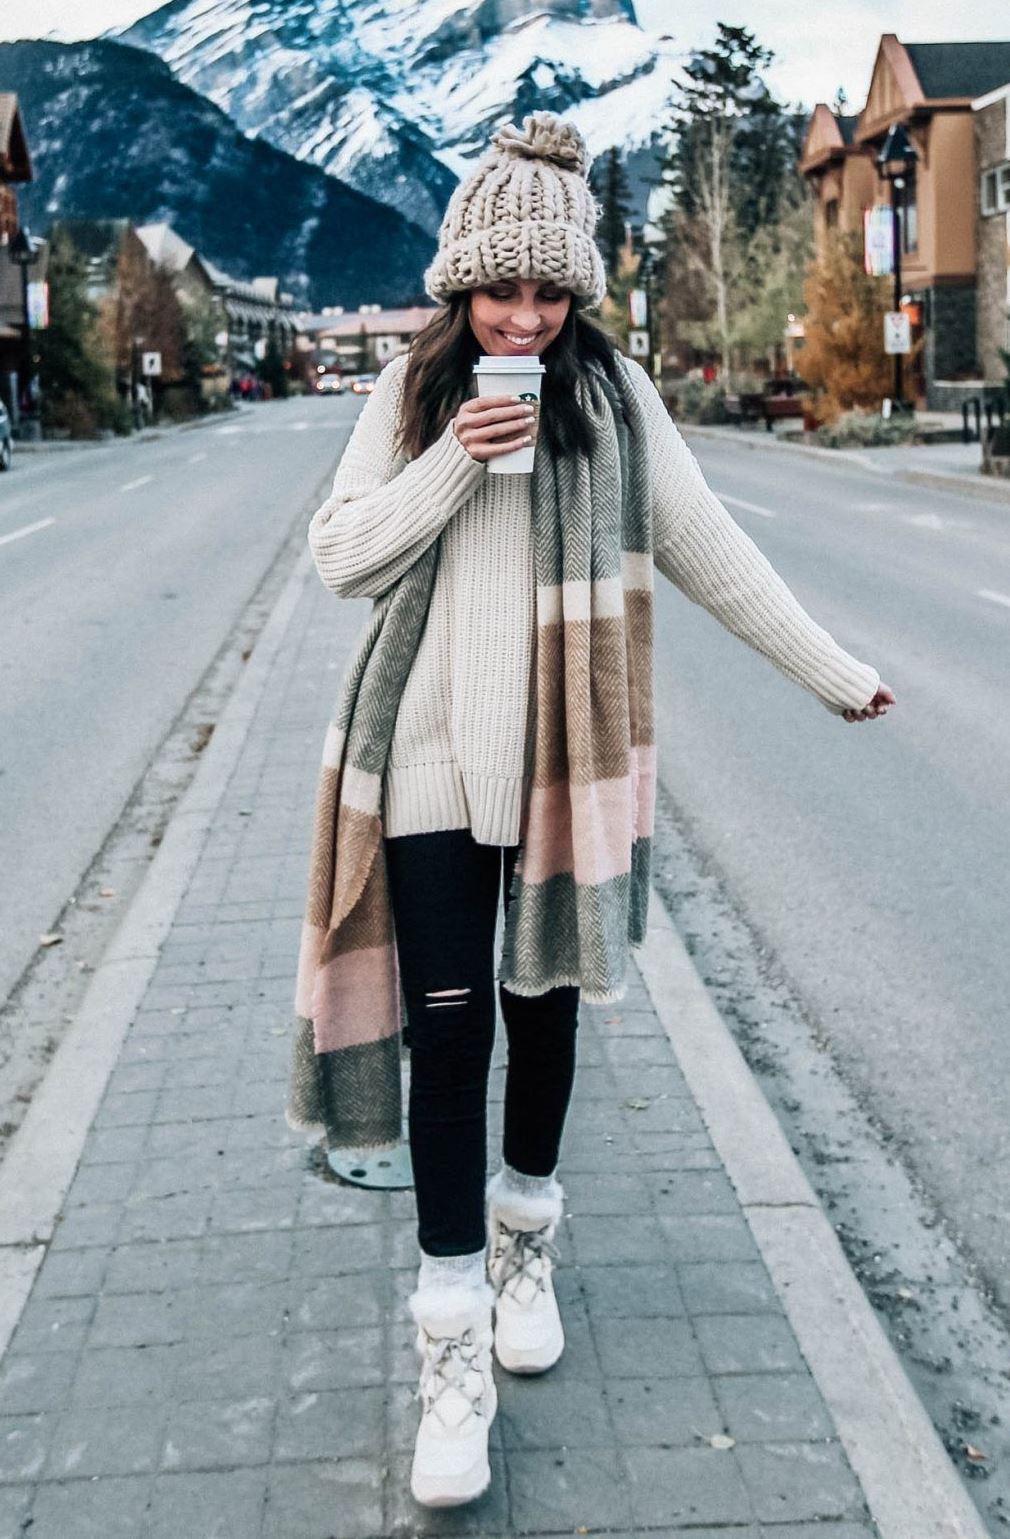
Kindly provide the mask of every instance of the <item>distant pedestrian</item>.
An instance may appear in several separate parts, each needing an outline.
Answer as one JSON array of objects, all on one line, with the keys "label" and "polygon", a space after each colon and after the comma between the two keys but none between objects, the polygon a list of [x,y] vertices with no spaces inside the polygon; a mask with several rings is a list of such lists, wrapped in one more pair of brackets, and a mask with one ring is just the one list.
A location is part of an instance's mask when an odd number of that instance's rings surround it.
[{"label": "distant pedestrian", "polygon": [[[350,436],[329,497],[312,517],[308,539],[321,578],[338,596],[375,601],[349,667],[322,758],[300,966],[289,1120],[326,1133],[331,1147],[390,1147],[400,1138],[400,986],[410,1064],[408,1124],[417,1202],[420,1267],[409,1303],[420,1360],[420,1416],[410,1484],[418,1502],[444,1506],[476,1498],[490,1482],[486,1440],[497,1405],[491,1361],[520,1374],[546,1371],[560,1356],[565,1338],[552,1283],[563,1191],[556,1169],[575,1068],[579,1002],[620,998],[630,948],[644,939],[656,776],[652,652],[654,567],[829,709],[850,721],[881,716],[895,699],[873,668],[847,653],[810,616],[710,490],[650,379],[589,316],[606,292],[585,143],[572,124],[543,111],[495,134],[490,151],[450,201],[425,288],[441,306],[404,355],[385,367]],[[480,354],[543,359],[542,412],[509,394],[475,397],[472,369]],[[507,1037],[503,1165],[486,1181],[487,1084],[495,1027],[496,984]],[[536,441],[533,475],[493,473],[495,458]],[[496,981],[493,934],[503,885],[506,933]]]}]

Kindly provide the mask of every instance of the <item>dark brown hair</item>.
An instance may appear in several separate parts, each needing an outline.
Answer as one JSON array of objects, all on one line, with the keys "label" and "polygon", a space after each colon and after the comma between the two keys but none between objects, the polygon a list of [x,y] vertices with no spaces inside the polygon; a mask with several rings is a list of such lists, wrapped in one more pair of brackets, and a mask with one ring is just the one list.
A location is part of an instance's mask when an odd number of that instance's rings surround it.
[{"label": "dark brown hair", "polygon": [[[402,401],[399,446],[406,458],[414,459],[435,442],[471,391],[473,367],[482,351],[469,324],[469,290],[453,293],[415,338],[409,350]],[[590,362],[597,362],[612,382],[616,379],[615,344],[609,334],[583,310],[577,297],[573,299],[561,331],[541,357],[547,369],[542,385],[541,430],[551,452],[558,455],[579,451],[589,453],[593,440],[592,427],[579,407],[575,386]]]}]

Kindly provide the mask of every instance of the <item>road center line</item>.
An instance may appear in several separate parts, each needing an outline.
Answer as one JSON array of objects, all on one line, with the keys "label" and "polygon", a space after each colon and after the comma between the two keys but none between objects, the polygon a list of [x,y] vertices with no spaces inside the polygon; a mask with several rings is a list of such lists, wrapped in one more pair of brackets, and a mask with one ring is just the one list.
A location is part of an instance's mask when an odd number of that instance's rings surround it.
[{"label": "road center line", "polygon": [[981,597],[1004,606],[1010,607],[1010,595],[1004,594],[994,590],[983,589],[977,591],[977,596]]},{"label": "road center line", "polygon": [[188,464],[196,464],[206,459],[207,457],[206,453],[202,452],[195,454],[188,459]]},{"label": "road center line", "polygon": [[154,479],[152,475],[145,475],[122,485],[120,489],[122,492],[131,491],[151,482]]},{"label": "road center line", "polygon": [[48,517],[10,532],[0,537],[0,546],[52,525],[56,522],[54,518]]},{"label": "road center line", "polygon": [[737,507],[743,510],[768,518],[774,518],[778,515],[773,511],[762,506],[728,494],[716,491],[715,495],[723,502]]}]

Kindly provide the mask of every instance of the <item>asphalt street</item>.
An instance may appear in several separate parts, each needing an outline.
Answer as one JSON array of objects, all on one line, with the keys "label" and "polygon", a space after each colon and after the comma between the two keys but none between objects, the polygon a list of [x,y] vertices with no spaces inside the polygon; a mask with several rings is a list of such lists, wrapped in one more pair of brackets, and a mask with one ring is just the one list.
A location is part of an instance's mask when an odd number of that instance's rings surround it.
[{"label": "asphalt street", "polygon": [[657,608],[658,729],[661,779],[770,953],[798,989],[860,1100],[879,1120],[1006,1306],[1010,1191],[1010,1042],[1004,1026],[1010,982],[1006,887],[1010,842],[1010,726],[1006,711],[1007,654],[1010,641],[1010,536],[1005,509],[967,496],[927,490],[865,471],[790,454],[717,444],[697,437],[692,443],[709,481],[816,620],[857,656],[875,665],[898,699],[884,719],[850,724],[834,717],[661,580]]},{"label": "asphalt street", "polygon": [[334,463],[358,406],[349,399],[265,403],[219,425],[174,432],[155,440],[16,457],[15,466],[0,482],[0,867],[7,875],[0,901],[0,1000],[4,1000],[114,824],[169,728],[234,626],[298,519],[307,518],[313,492]]}]

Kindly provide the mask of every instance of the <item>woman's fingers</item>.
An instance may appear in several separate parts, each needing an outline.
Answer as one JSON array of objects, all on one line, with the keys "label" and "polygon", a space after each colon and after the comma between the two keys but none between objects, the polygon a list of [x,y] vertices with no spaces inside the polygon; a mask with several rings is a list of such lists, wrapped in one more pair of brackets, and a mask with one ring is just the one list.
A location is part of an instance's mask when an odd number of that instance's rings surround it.
[{"label": "woman's fingers", "polygon": [[505,442],[486,445],[486,450],[490,455],[495,456],[511,452],[528,446],[532,441],[532,435],[525,436]]},{"label": "woman's fingers", "polygon": [[480,461],[527,446],[536,437],[536,415],[531,403],[516,402],[510,397],[487,397],[470,399],[462,404],[454,424],[454,431],[472,457]]}]

